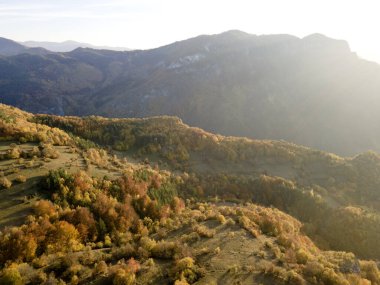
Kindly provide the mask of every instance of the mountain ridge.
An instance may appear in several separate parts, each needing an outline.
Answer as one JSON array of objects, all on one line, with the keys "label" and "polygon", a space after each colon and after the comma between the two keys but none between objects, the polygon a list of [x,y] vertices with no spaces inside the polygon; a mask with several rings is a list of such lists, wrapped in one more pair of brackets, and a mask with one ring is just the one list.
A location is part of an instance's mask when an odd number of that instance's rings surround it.
[{"label": "mountain ridge", "polygon": [[62,42],[38,41],[27,41],[19,42],[22,44],[28,47],[39,47],[44,48],[50,51],[57,52],[70,52],[80,47],[84,48],[88,48],[104,50],[125,51],[131,50],[130,48],[122,47],[101,46],[89,44],[71,40],[67,40]]},{"label": "mountain ridge", "polygon": [[[238,31],[230,31],[216,35],[204,35],[150,50],[119,52],[85,49],[78,49],[63,55],[49,54],[38,57],[33,55],[8,57],[1,59],[0,64],[4,72],[1,78],[0,90],[1,102],[14,105],[33,112],[75,115],[99,115],[117,117],[141,117],[167,114],[178,116],[187,123],[217,133],[263,139],[281,139],[344,155],[353,155],[370,149],[380,151],[377,120],[378,94],[380,87],[380,65],[360,59],[351,52],[347,43],[316,34],[303,38],[286,35],[252,35]],[[20,71],[25,64],[29,64],[29,71]],[[15,84],[20,76],[23,84]]]},{"label": "mountain ridge", "polygon": [[11,56],[15,56],[21,54],[39,55],[43,55],[48,53],[50,52],[44,49],[45,48],[37,47],[29,48],[15,41],[5,38],[0,37],[0,56],[4,56],[6,57]]}]

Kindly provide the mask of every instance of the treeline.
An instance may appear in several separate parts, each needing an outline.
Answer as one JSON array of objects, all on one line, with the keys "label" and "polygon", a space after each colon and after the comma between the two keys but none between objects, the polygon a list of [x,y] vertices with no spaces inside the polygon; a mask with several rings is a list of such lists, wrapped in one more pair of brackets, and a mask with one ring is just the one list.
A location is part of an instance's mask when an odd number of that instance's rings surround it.
[{"label": "treeline", "polygon": [[93,116],[83,118],[71,117],[64,117],[44,115],[38,115],[33,119],[39,123],[58,128],[93,141],[101,145],[110,146],[116,150],[125,151],[133,149],[140,154],[156,154],[172,162],[186,162],[194,152],[204,156],[206,160],[230,161],[234,162],[239,161],[253,161],[258,157],[266,157],[273,160],[284,161],[294,160],[297,152],[301,153],[307,149],[283,142],[257,141],[241,138],[224,137],[206,132],[198,128],[192,128],[182,123],[178,118],[165,116],[140,119],[109,119]]}]

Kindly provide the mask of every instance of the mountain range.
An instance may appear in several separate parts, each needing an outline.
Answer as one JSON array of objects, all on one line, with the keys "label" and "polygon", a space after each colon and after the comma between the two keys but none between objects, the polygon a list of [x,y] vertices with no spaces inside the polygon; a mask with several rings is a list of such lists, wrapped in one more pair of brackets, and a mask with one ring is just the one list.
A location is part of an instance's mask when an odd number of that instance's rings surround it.
[{"label": "mountain range", "polygon": [[70,52],[60,53],[26,47],[3,39],[0,44],[0,102],[16,106],[31,112],[64,115],[99,115],[111,117],[142,117],[160,115],[174,115],[180,117],[185,123],[225,135],[244,136],[259,139],[281,139],[347,156],[371,149],[380,152],[380,112],[380,66],[376,63],[363,60],[353,53],[345,41],[332,39],[320,34],[315,34],[302,38],[286,35],[253,35],[238,31],[229,31],[218,35],[205,35],[149,50],[118,51],[78,48]]},{"label": "mountain range", "polygon": [[121,47],[99,46],[94,45],[70,40],[62,42],[35,41],[29,41],[21,42],[21,44],[27,47],[38,47],[46,49],[50,51],[57,52],[69,52],[81,47],[81,48],[102,49],[119,51],[123,51],[130,50],[129,48]]},{"label": "mountain range", "polygon": [[48,52],[41,47],[37,47],[29,48],[23,45],[11,40],[3,38],[0,38],[0,56],[12,56],[20,54],[43,54]]}]

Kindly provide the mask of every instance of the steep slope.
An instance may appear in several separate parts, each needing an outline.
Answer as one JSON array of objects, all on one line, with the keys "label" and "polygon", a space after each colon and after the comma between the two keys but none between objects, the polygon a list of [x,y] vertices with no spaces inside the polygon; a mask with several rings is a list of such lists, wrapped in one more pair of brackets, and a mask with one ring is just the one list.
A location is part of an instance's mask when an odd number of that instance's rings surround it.
[{"label": "steep slope", "polygon": [[66,56],[63,54],[51,54],[38,55],[22,54],[16,56],[0,58],[0,71],[2,82],[0,92],[1,101],[13,105],[29,106],[26,109],[43,112],[62,114],[64,113],[63,107],[70,98],[70,96],[58,96],[58,94],[72,94],[76,92],[89,92],[88,90],[95,89],[100,83],[103,77],[103,73],[95,67]]},{"label": "steep slope", "polygon": [[1,58],[0,91],[0,102],[14,105],[33,112],[77,115],[96,114],[115,117],[140,117],[156,115],[176,115],[189,124],[222,134],[244,136],[261,139],[282,139],[344,155],[353,155],[371,149],[380,151],[379,111],[380,67],[376,64],[361,59],[351,52],[346,42],[330,39],[322,35],[316,34],[301,39],[286,35],[255,36],[238,31],[230,31],[219,35],[201,36],[152,50],[123,52],[101,51],[81,48],[65,54],[29,55]]},{"label": "steep slope", "polygon": [[11,40],[6,39],[4,38],[0,38],[0,55],[6,56],[15,55],[20,53],[26,50],[26,47]]}]

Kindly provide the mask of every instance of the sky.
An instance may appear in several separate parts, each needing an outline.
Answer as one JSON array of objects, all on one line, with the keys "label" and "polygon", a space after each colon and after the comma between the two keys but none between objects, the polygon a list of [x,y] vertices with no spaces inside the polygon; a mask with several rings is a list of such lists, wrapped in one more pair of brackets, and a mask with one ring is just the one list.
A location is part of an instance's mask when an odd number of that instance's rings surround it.
[{"label": "sky", "polygon": [[19,41],[33,40],[42,41],[59,41],[72,40],[99,45],[145,49],[153,48],[202,34],[214,34],[237,29],[253,34],[289,34],[301,37],[314,33],[321,33],[333,38],[346,40],[357,54],[364,58],[380,62],[380,35],[378,30],[380,26],[380,0],[362,0],[358,1],[344,0],[239,0],[228,1],[222,0],[101,0],[0,0],[0,36]]}]

